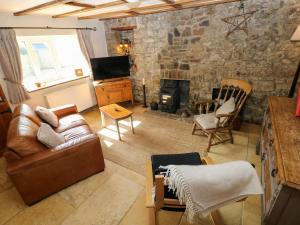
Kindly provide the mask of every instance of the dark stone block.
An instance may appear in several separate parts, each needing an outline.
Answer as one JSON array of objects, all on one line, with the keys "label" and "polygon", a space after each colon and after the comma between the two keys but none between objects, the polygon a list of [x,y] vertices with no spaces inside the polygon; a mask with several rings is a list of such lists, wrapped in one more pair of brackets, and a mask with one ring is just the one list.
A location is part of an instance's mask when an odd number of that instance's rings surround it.
[{"label": "dark stone block", "polygon": [[189,64],[181,64],[180,67],[181,70],[189,70],[190,68]]},{"label": "dark stone block", "polygon": [[191,28],[190,27],[186,27],[183,32],[182,35],[183,36],[191,36]]},{"label": "dark stone block", "polygon": [[202,39],[199,37],[195,37],[197,38],[193,38],[191,41],[192,44],[194,44],[200,41]]},{"label": "dark stone block", "polygon": [[168,41],[169,45],[173,45],[173,34],[169,33],[168,34]]},{"label": "dark stone block", "polygon": [[174,33],[175,37],[181,36],[180,35],[180,33],[177,28],[174,28]]},{"label": "dark stone block", "polygon": [[203,26],[209,26],[209,20],[204,20],[206,21],[203,21],[198,25]]}]

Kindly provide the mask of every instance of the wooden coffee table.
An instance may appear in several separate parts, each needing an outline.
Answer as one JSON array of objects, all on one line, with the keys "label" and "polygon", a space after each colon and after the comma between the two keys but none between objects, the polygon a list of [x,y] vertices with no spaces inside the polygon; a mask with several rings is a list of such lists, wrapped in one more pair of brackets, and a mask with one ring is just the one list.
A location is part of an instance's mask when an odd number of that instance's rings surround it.
[{"label": "wooden coffee table", "polygon": [[117,128],[118,136],[119,140],[121,140],[121,136],[120,134],[118,121],[123,120],[127,118],[129,118],[131,125],[131,129],[133,134],[134,134],[134,130],[132,116],[133,112],[124,108],[117,104],[112,104],[104,106],[103,106],[99,108],[100,110],[101,115],[102,127],[105,127],[105,116],[107,116],[115,121],[116,126]]}]

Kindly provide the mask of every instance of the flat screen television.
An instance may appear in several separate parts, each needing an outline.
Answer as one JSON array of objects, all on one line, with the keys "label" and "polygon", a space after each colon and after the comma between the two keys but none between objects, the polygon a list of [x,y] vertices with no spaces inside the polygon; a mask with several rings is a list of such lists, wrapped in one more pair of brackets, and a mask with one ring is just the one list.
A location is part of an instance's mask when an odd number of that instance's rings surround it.
[{"label": "flat screen television", "polygon": [[130,68],[129,57],[127,56],[115,56],[113,57],[94,58],[90,59],[92,69],[93,77],[95,81],[107,79],[118,78],[123,77],[130,76]]}]

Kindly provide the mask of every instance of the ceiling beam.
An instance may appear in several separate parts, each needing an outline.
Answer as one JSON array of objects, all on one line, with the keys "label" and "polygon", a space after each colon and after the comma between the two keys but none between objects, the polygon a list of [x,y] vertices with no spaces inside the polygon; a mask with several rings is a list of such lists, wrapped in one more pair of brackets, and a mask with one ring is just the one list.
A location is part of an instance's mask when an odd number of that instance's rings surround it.
[{"label": "ceiling beam", "polygon": [[94,8],[85,8],[72,11],[61,14],[55,15],[51,17],[53,18],[63,18],[69,16],[75,15],[78,14],[95,10],[106,8],[114,6],[123,5],[128,4],[121,0],[117,0],[119,1],[105,3],[103,4],[96,5]]},{"label": "ceiling beam", "polygon": [[[162,12],[172,11],[179,10],[178,8],[174,8],[170,7],[170,5],[163,3],[165,4],[159,4],[142,7],[136,8],[135,9],[119,11],[101,14],[99,14],[83,17],[79,17],[79,19],[94,19],[98,18],[100,20],[105,20],[119,18],[133,17],[134,15],[130,14],[130,11],[134,11],[140,13],[140,15],[144,15]],[[202,7],[221,4],[223,4],[241,1],[239,0],[207,0],[203,1],[195,0],[180,0],[176,2],[181,5],[181,9],[191,8],[196,7]],[[119,15],[122,13],[126,13],[128,15]]]},{"label": "ceiling beam", "polygon": [[162,1],[174,8],[181,8],[181,5],[180,4],[176,4],[176,1],[174,0],[160,0]]},{"label": "ceiling beam", "polygon": [[72,2],[69,0],[52,0],[52,1],[41,4],[24,10],[20,11],[14,13],[14,16],[18,16],[27,15],[33,13],[33,12],[48,8],[67,3],[68,2]]},{"label": "ceiling beam", "polygon": [[64,3],[67,5],[79,7],[84,8],[95,8],[95,5],[88,4],[84,3],[76,2],[73,1],[71,2]]}]

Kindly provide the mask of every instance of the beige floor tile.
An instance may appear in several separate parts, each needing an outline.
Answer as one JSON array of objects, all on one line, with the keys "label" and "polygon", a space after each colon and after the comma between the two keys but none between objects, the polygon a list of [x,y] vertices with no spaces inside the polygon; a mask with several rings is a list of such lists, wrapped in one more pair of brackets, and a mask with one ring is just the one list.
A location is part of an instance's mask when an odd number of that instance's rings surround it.
[{"label": "beige floor tile", "polygon": [[9,221],[6,225],[56,225],[61,223],[74,209],[71,205],[57,195],[52,195],[52,196],[39,202],[39,203],[27,208],[18,214]]},{"label": "beige floor tile", "polygon": [[259,141],[260,135],[258,134],[249,134],[249,146],[254,147],[256,147]]},{"label": "beige floor tile", "polygon": [[242,225],[257,225],[261,223],[261,206],[260,197],[258,196],[250,196],[245,202],[243,214],[243,221]]},{"label": "beige floor tile", "polygon": [[133,205],[127,213],[122,220],[119,225],[147,225],[148,223],[148,212],[146,207],[145,206],[145,190],[142,190],[140,194],[137,199]]},{"label": "beige floor tile", "polygon": [[248,136],[249,135],[241,132],[237,132],[233,131],[234,144],[242,145],[246,145],[244,146],[248,145],[249,140]]},{"label": "beige floor tile", "polygon": [[142,176],[132,171],[118,165],[107,160],[105,160],[106,167],[104,171],[100,173],[96,174],[77,183],[73,185],[68,188],[61,191],[58,194],[76,208],[77,208],[90,196],[108,180],[114,175],[112,174],[118,174],[136,182],[137,183],[143,186],[145,185],[145,177]]},{"label": "beige floor tile", "polygon": [[143,188],[142,186],[118,174],[114,174],[113,176],[93,193],[84,203],[80,205],[78,209],[69,216],[63,223],[63,225],[89,225],[93,224],[110,225],[117,225],[121,219],[126,213],[134,202],[139,194]]},{"label": "beige floor tile", "polygon": [[240,225],[242,218],[243,203],[239,202],[235,203],[232,203],[224,207],[220,208],[220,212],[223,220],[225,224],[226,225]]},{"label": "beige floor tile", "polygon": [[183,213],[179,212],[175,212],[171,211],[160,210],[157,214],[158,218],[158,225],[176,225],[180,223]]},{"label": "beige floor tile", "polygon": [[1,225],[4,224],[10,219],[21,211],[26,208],[26,206],[23,202],[21,198],[14,187],[5,191],[0,194],[0,223]]},{"label": "beige floor tile", "polygon": [[105,160],[106,166],[106,171],[112,173],[116,173],[122,176],[128,178],[126,179],[132,180],[136,183],[142,186],[146,186],[145,185],[146,180],[145,177],[133,171],[123,167],[119,165],[108,160]]},{"label": "beige floor tile", "polygon": [[[8,176],[6,172],[6,162],[3,156],[2,158],[1,156],[0,161],[0,187],[2,187],[3,190],[10,188],[13,186],[11,181]],[[0,193],[1,193],[1,189],[0,188]]]},{"label": "beige floor tile", "polygon": [[112,173],[105,170],[104,172],[100,173],[97,174],[83,180],[63,190],[58,193],[61,197],[74,207],[77,208],[102,185],[112,176]]},{"label": "beige floor tile", "polygon": [[205,218],[201,218],[197,219],[197,221],[192,222],[194,223],[189,223],[187,220],[187,218],[184,214],[179,224],[177,225],[214,225],[212,220],[210,216],[208,216]]}]

